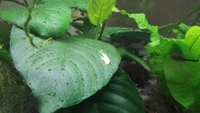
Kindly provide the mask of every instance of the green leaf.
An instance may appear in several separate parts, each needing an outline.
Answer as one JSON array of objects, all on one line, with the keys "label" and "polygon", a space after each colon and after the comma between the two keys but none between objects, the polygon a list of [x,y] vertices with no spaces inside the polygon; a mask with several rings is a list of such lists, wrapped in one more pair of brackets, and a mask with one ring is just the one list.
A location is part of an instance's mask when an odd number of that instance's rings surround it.
[{"label": "green leaf", "polygon": [[[39,104],[40,109],[41,113],[49,113],[54,111],[62,107],[67,107],[78,103],[87,98],[96,92],[108,83],[110,79],[117,69],[121,59],[119,54],[113,46],[103,42],[96,40],[80,37],[71,37],[67,39],[53,40],[46,43],[45,46],[38,49],[31,46],[29,39],[25,36],[24,31],[14,26],[11,33],[11,39],[10,43],[11,47],[11,52],[14,62],[15,66],[31,89]],[[35,44],[45,41],[41,39],[33,36]]]},{"label": "green leaf", "polygon": [[[119,41],[117,39],[119,38],[117,38],[118,34],[123,33],[132,32],[136,32],[134,29],[130,28],[115,27],[105,27],[102,35],[101,40],[106,41],[113,41],[111,42]],[[123,38],[125,38],[124,36]]]},{"label": "green leaf", "polygon": [[137,30],[133,30],[133,28],[131,32],[131,29],[124,29],[124,32],[121,30],[120,29],[118,33],[116,28],[115,32],[111,35],[111,43],[118,43],[123,44],[123,42],[126,46],[130,46],[131,44],[138,43],[142,41],[144,41],[148,43],[150,40],[150,34],[148,33]]},{"label": "green leaf", "polygon": [[[114,43],[137,43],[143,40],[145,40],[149,41],[149,33],[147,33],[137,30],[135,30],[131,28],[114,27],[105,27],[101,37],[101,40],[104,41]],[[89,29],[87,29],[87,25],[85,28],[84,26],[81,30],[84,34],[84,36],[90,37],[94,38],[96,31],[97,30],[93,27]]]},{"label": "green leaf", "polygon": [[199,47],[200,41],[200,27],[196,26],[192,26],[187,32],[185,36],[185,40],[184,41],[185,45],[180,46],[184,49],[182,49],[184,57],[188,59],[196,60],[200,60],[200,45]]},{"label": "green leaf", "polygon": [[144,60],[132,53],[127,51],[127,50],[123,48],[119,48],[117,49],[121,55],[122,56],[126,56],[134,60],[144,67],[147,71],[151,71],[151,70],[147,64],[143,61]]},{"label": "green leaf", "polygon": [[[198,69],[200,65],[197,61],[200,59],[194,59],[195,57],[198,58],[197,56],[198,52],[192,52],[194,51],[198,51],[199,36],[199,29],[196,27],[191,27],[186,34],[185,39],[177,39],[160,37],[159,42],[159,44],[155,46],[150,44],[146,47],[149,52],[155,54],[151,57],[150,61],[150,65],[152,70],[152,74],[158,76],[160,92],[167,95],[171,95],[179,104],[183,106],[187,109],[189,109],[193,110],[194,106],[192,105],[199,105],[200,103],[195,101],[195,99],[199,99],[200,94],[198,93],[200,90],[198,87],[200,78]],[[196,49],[191,50],[193,49],[190,47],[196,47]]]},{"label": "green leaf", "polygon": [[166,79],[165,77],[163,65],[165,56],[169,55],[171,52],[171,50],[175,43],[175,39],[169,38],[160,38],[160,42],[159,43],[161,44],[154,46],[149,45],[145,48],[151,53],[154,53],[150,55],[152,56],[151,57],[149,62],[151,70],[152,77],[153,76],[158,77],[158,85],[160,93],[163,94],[167,95],[167,96],[171,95],[169,91],[168,87],[166,83]]},{"label": "green leaf", "polygon": [[160,43],[159,45],[155,46],[150,46],[150,45],[145,48],[151,53],[153,53],[156,55],[152,55],[150,61],[150,65],[152,70],[151,70],[153,75],[158,76],[163,73],[163,69],[162,66],[163,68],[162,64],[163,66],[163,61],[166,55],[169,55],[171,53],[171,49],[175,43],[175,39],[171,38],[167,39],[168,38],[161,38],[159,43]]},{"label": "green leaf", "polygon": [[81,110],[81,113],[145,113],[145,112],[142,100],[138,93],[136,86],[134,85],[130,79],[123,70],[119,69],[114,75],[109,83],[97,93],[88,99],[79,104],[75,106],[57,111],[56,113],[80,113]]},{"label": "green leaf", "polygon": [[[189,111],[188,109],[189,112],[187,113],[199,113],[200,111],[199,107],[200,105],[200,99],[199,95],[200,95],[199,93],[196,97],[195,95],[194,101],[195,99],[195,103],[191,106],[190,107]],[[198,91],[200,91],[200,88],[198,88]],[[200,85],[199,83],[198,87]]]},{"label": "green leaf", "polygon": [[190,27],[190,26],[187,25],[183,23],[181,23],[181,24],[176,27],[177,28],[175,28],[171,30],[175,33],[177,33],[176,39],[184,39],[186,33]]},{"label": "green leaf", "polygon": [[[60,37],[64,35],[68,29],[71,22],[71,10],[67,4],[64,1],[60,0],[55,0],[50,2],[48,1],[38,1],[35,8],[33,10],[31,14],[32,19],[31,20],[28,24],[30,31],[36,35],[41,36],[39,37],[47,38],[51,37],[56,38]],[[28,9],[26,8],[8,8],[10,9],[1,10],[0,13],[0,19],[1,19],[7,22],[11,22],[18,26],[22,28],[24,28],[24,23],[25,23],[27,19],[27,15]]]},{"label": "green leaf", "polygon": [[81,10],[83,11],[87,11],[88,0],[63,0],[71,7],[77,7]]},{"label": "green leaf", "polygon": [[134,19],[135,20],[137,24],[140,29],[148,29],[151,33],[150,39],[152,42],[147,45],[155,46],[158,45],[160,40],[160,36],[158,32],[158,28],[157,26],[153,26],[149,24],[147,20],[146,15],[142,13],[138,14],[130,14],[124,10],[120,10],[115,7],[111,10],[114,12],[118,12],[122,14],[122,15],[126,15],[127,16],[130,18]]},{"label": "green leaf", "polygon": [[195,98],[199,98],[200,94],[198,92],[200,91],[199,89],[200,75],[199,71],[200,63],[198,62],[185,61],[179,60],[175,60],[170,57],[170,55],[169,55],[165,57],[163,66],[166,80],[167,86],[168,86],[171,93],[175,100],[177,101],[186,108],[188,109],[194,102],[195,100]]},{"label": "green leaf", "polygon": [[104,20],[108,19],[109,15],[110,16],[112,9],[115,5],[116,4],[116,0],[89,0],[88,3],[88,16],[92,24],[97,25],[97,26],[101,24]]},{"label": "green leaf", "polygon": [[131,18],[135,20],[138,26],[138,28],[143,29],[147,29],[151,32],[150,37],[151,42],[146,46],[146,49],[148,53],[152,54],[151,58],[149,63],[150,63],[151,72],[153,76],[157,76],[159,80],[159,88],[161,89],[160,91],[164,94],[169,94],[169,92],[168,88],[166,84],[165,76],[164,75],[163,64],[163,60],[165,56],[165,55],[170,54],[171,48],[174,44],[175,40],[173,39],[168,39],[160,36],[158,32],[158,28],[157,26],[153,26],[149,24],[145,15],[145,14],[142,13],[138,14],[130,14],[124,10],[120,10],[115,7],[111,10],[114,12],[118,12]]},{"label": "green leaf", "polygon": [[[118,34],[116,33],[131,32],[138,32],[136,31],[140,32],[137,30],[137,31],[131,28],[114,27],[113,27],[104,27],[104,28],[101,38],[102,41],[109,42],[111,41],[111,35]],[[90,22],[89,18],[85,18],[83,19],[84,23],[84,26],[77,24],[73,23],[73,26],[82,32],[83,32],[83,36],[90,37],[90,38],[94,38],[94,37],[96,34],[97,27]]]}]

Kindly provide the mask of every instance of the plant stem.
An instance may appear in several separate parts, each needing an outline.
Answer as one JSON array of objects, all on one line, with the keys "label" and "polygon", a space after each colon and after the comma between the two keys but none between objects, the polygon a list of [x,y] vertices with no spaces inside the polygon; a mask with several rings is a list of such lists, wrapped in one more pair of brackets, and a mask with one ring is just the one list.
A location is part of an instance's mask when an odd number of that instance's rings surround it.
[{"label": "plant stem", "polygon": [[27,20],[26,21],[24,24],[24,28],[26,36],[29,38],[30,42],[30,43],[33,47],[38,48],[43,47],[48,41],[52,39],[53,38],[49,38],[42,43],[42,44],[38,46],[34,44],[33,39],[33,38],[34,37],[30,36],[29,31],[28,24],[31,20],[32,19],[31,14],[33,10],[36,6],[38,0],[34,0],[34,2],[32,6],[28,8],[27,16]]},{"label": "plant stem", "polygon": [[40,48],[34,44],[33,41],[33,37],[30,36],[29,31],[28,24],[31,20],[32,19],[31,14],[33,10],[36,6],[36,4],[38,0],[34,0],[34,2],[32,6],[28,8],[27,17],[27,19],[25,23],[24,24],[25,33],[26,35],[30,40],[31,45],[36,48]]},{"label": "plant stem", "polygon": [[102,24],[99,36],[99,40],[101,40],[102,35],[105,27],[105,20]]},{"label": "plant stem", "polygon": [[162,29],[170,26],[174,24],[172,23],[168,24],[162,26],[158,26],[160,27],[157,29]]},{"label": "plant stem", "polygon": [[98,36],[100,27],[99,24],[96,28],[96,32],[95,37],[96,40],[99,40],[99,37]]},{"label": "plant stem", "polygon": [[194,13],[198,11],[200,8],[200,6],[199,6],[195,8],[187,14],[180,19],[171,26],[168,30],[168,34],[170,34],[171,30],[177,26],[183,21]]},{"label": "plant stem", "polygon": [[123,48],[118,48],[117,51],[122,55],[120,56],[125,56],[130,58],[134,60],[144,67],[146,70],[150,72],[151,70],[149,66],[142,60],[144,59],[142,59],[136,55],[130,52]]}]

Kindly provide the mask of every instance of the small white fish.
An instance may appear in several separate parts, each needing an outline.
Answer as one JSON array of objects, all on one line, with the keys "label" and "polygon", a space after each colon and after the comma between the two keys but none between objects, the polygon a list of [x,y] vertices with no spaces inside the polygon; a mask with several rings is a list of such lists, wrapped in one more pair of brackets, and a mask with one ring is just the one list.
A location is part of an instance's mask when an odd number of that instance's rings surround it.
[{"label": "small white fish", "polygon": [[105,52],[102,51],[104,50],[100,50],[99,53],[101,54],[101,58],[104,62],[104,63],[108,65],[109,63],[110,65],[110,60]]}]

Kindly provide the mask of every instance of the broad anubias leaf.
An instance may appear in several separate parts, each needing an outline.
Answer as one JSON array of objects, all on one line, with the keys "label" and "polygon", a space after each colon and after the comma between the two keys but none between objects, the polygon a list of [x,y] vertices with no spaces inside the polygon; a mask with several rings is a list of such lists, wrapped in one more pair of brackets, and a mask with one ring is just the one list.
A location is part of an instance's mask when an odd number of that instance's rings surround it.
[{"label": "broad anubias leaf", "polygon": [[[41,113],[50,113],[58,109],[63,107],[67,107],[78,103],[87,98],[96,92],[104,86],[109,82],[112,76],[118,68],[118,64],[120,63],[120,55],[113,46],[100,41],[81,37],[71,37],[67,39],[53,40],[48,42],[42,47],[38,49],[31,46],[28,39],[24,33],[24,31],[14,26],[11,32],[11,39],[10,43],[11,47],[11,52],[14,62],[16,68],[21,74],[25,81],[32,90],[34,95],[38,102]],[[40,38],[33,36],[34,42],[35,44],[45,41]]]},{"label": "broad anubias leaf", "polygon": [[200,64],[199,62],[187,61],[173,59],[170,55],[169,55],[165,57],[163,65],[166,81],[166,83],[174,99],[178,102],[183,106],[188,109],[190,107],[195,103],[195,99],[199,99],[200,96],[199,91],[200,75],[199,70]]},{"label": "broad anubias leaf", "polygon": [[[69,6],[63,1],[61,0],[47,1],[43,0],[45,1],[38,1],[35,7],[31,13],[31,20],[28,24],[30,31],[35,34],[43,38],[51,37],[56,38],[60,37],[64,35],[68,29],[71,22],[71,10]],[[0,19],[5,21],[8,22],[14,23],[17,26],[24,28],[24,23],[26,22],[27,18],[28,9],[26,8],[8,8],[10,9],[1,10],[0,13]]]},{"label": "broad anubias leaf", "polygon": [[62,109],[56,112],[57,113],[80,113],[81,110],[81,113],[145,113],[145,112],[142,100],[138,93],[136,86],[134,85],[128,76],[123,70],[119,69],[114,75],[109,83],[98,92],[94,95],[88,99],[79,104],[75,106],[69,107],[71,108]]},{"label": "broad anubias leaf", "polygon": [[99,25],[105,20],[108,19],[108,18],[110,15],[112,11],[112,9],[115,5],[116,4],[116,0],[88,0],[88,18],[90,19],[91,23],[98,26]]}]

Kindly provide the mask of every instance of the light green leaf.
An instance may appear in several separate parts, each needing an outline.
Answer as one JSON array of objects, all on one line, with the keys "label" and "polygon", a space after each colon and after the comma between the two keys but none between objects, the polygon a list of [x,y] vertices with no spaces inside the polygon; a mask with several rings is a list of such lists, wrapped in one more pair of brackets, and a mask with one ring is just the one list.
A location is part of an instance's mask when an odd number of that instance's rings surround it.
[{"label": "light green leaf", "polygon": [[136,86],[134,85],[128,76],[123,70],[119,69],[114,75],[109,83],[97,93],[88,99],[79,104],[75,106],[57,111],[56,113],[80,113],[81,110],[81,113],[145,113],[145,112],[142,100],[138,93]]},{"label": "light green leaf", "polygon": [[173,32],[177,34],[176,39],[184,39],[185,37],[186,32],[187,32],[190,27],[190,26],[187,25],[183,23],[181,23],[181,24],[176,27],[177,28],[172,29]]},{"label": "light green leaf", "polygon": [[[194,98],[198,98],[200,94],[199,95],[199,90],[194,90],[197,89],[197,83],[199,83],[199,78],[200,74],[198,70],[199,66],[199,63],[193,64],[195,61],[199,60],[200,55],[199,42],[200,32],[199,28],[195,27],[191,28],[193,30],[189,30],[186,35],[185,40],[179,39],[179,40],[169,38],[165,38],[159,35],[157,26],[152,26],[148,23],[146,18],[144,14],[130,14],[128,13],[124,10],[119,10],[116,8],[111,9],[115,12],[119,12],[123,15],[127,15],[129,18],[133,18],[136,22],[139,28],[142,29],[148,29],[151,33],[150,39],[153,41],[146,46],[147,51],[153,55],[150,60],[150,65],[152,73],[154,76],[158,76],[159,82],[159,87],[161,91],[163,94],[172,95],[176,101],[177,101],[186,108],[189,108],[194,102]],[[175,59],[180,61],[179,65],[175,62],[179,62],[172,59],[171,54],[174,48],[173,48],[175,44],[177,44],[183,54],[184,58],[182,59]],[[199,103],[195,104],[199,106]],[[184,63],[187,62],[189,63]],[[192,76],[191,78],[189,77]],[[195,82],[192,81],[194,80]]]},{"label": "light green leaf", "polygon": [[[78,103],[87,98],[96,92],[108,83],[110,79],[117,69],[120,62],[120,56],[116,50],[113,46],[103,42],[96,40],[80,37],[71,37],[67,39],[53,40],[46,43],[44,47],[37,49],[31,46],[29,39],[25,36],[24,31],[14,26],[11,33],[11,39],[10,43],[11,47],[11,52],[14,62],[15,66],[31,89],[39,104],[40,109],[41,113],[49,113],[54,111],[62,107],[67,107]],[[33,36],[35,44],[45,41],[41,39]]]},{"label": "light green leaf", "polygon": [[175,39],[169,38],[170,39],[164,38],[160,38],[160,44],[156,46],[150,46],[150,45],[145,48],[149,51],[147,52],[153,53],[156,55],[152,55],[150,61],[150,65],[152,73],[152,75],[157,76],[162,75],[163,73],[163,61],[166,55],[170,54],[172,46],[175,44]]},{"label": "light green leaf", "polygon": [[157,26],[153,26],[149,24],[147,20],[146,15],[142,13],[138,14],[131,14],[127,12],[124,10],[120,10],[115,7],[111,10],[114,12],[118,12],[122,14],[122,15],[126,15],[130,18],[131,18],[135,20],[137,24],[140,29],[148,29],[151,33],[150,39],[152,42],[147,45],[149,45],[153,47],[154,46],[158,45],[160,40],[160,36],[158,32],[158,28]]},{"label": "light green leaf", "polygon": [[[33,10],[31,14],[32,19],[31,20],[28,25],[31,32],[32,33],[36,34],[34,35],[39,35],[40,37],[47,38],[51,37],[56,38],[60,37],[64,35],[68,29],[71,22],[71,10],[67,4],[64,1],[60,0],[55,0],[50,2],[48,1],[38,1],[35,8]],[[24,28],[24,23],[25,23],[27,19],[27,15],[28,9],[26,8],[8,8],[10,9],[1,10],[0,13],[0,19],[1,19],[7,22],[11,22],[18,26],[22,28]]]},{"label": "light green leaf", "polygon": [[150,38],[151,42],[146,46],[147,52],[148,52],[152,55],[149,63],[150,63],[151,72],[153,76],[157,76],[159,81],[158,83],[159,87],[161,93],[167,95],[171,95],[168,87],[166,81],[166,79],[163,66],[164,64],[164,60],[167,55],[170,55],[172,47],[177,43],[182,44],[184,43],[176,40],[172,38],[165,38],[159,35],[158,31],[158,27],[157,26],[153,26],[149,24],[145,16],[145,14],[130,14],[128,13],[124,10],[119,10],[116,8],[111,9],[115,12],[118,12],[122,14],[122,15],[126,15],[130,18],[133,18],[136,22],[139,28],[142,29],[148,29],[150,32],[151,33]]},{"label": "light green leaf", "polygon": [[[200,80],[199,69],[200,65],[198,61],[196,63],[197,59],[192,59],[193,55],[194,56],[199,56],[191,52],[195,50],[190,50],[191,45],[196,43],[197,46],[198,44],[198,38],[193,30],[188,31],[186,34],[185,39],[181,39],[165,38],[161,37],[160,40],[159,44],[155,46],[149,45],[146,47],[149,52],[155,54],[151,57],[150,62],[150,66],[152,70],[152,74],[158,76],[158,78],[159,82],[158,82],[161,93],[171,96],[181,105],[188,109],[193,108],[193,104],[198,105],[199,105],[199,102],[195,102],[196,97],[197,98],[199,99],[200,94],[197,92],[199,92],[199,88],[198,88]],[[188,37],[186,36],[190,32],[192,36]],[[200,32],[196,29],[196,34]],[[196,37],[197,38],[192,38],[192,37]],[[188,56],[192,56],[192,57],[188,57]]]},{"label": "light green leaf", "polygon": [[200,60],[200,45],[199,47],[200,43],[200,27],[196,26],[192,26],[187,32],[185,36],[185,40],[184,41],[185,45],[184,45],[185,47],[182,46],[182,48],[185,48],[183,49],[182,49],[184,57],[188,59],[196,60]]},{"label": "light green leaf", "polygon": [[88,18],[90,19],[91,23],[98,26],[99,25],[110,16],[112,9],[115,5],[116,4],[116,0],[89,0],[88,3]]},{"label": "light green leaf", "polygon": [[186,108],[188,109],[194,102],[196,97],[197,99],[200,95],[199,93],[198,95],[199,90],[198,86],[200,81],[200,74],[199,70],[200,64],[199,62],[185,61],[179,60],[175,60],[169,55],[165,57],[163,65],[166,81],[166,83],[174,99]]},{"label": "light green leaf", "polygon": [[160,93],[162,94],[169,95],[167,96],[171,95],[169,91],[168,87],[166,83],[166,79],[165,77],[163,65],[165,56],[170,54],[171,50],[171,49],[173,46],[175,42],[174,42],[175,40],[174,39],[160,38],[160,44],[156,46],[150,46],[150,45],[146,47],[149,52],[154,54],[151,55],[151,57],[149,63],[150,64],[151,72],[152,76],[158,77],[158,85]]}]

